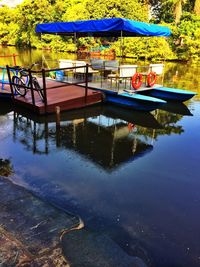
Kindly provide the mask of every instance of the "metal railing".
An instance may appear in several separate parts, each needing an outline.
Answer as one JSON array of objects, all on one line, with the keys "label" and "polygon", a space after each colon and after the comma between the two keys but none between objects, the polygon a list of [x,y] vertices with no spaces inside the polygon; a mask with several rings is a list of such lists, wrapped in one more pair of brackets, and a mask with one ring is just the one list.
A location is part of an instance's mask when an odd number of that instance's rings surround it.
[{"label": "metal railing", "polygon": [[[83,89],[85,89],[85,102],[87,102],[88,90],[88,81],[89,71],[88,73],[89,63],[84,66],[62,68],[44,69],[37,71],[29,69],[26,70],[28,74],[29,84],[30,85],[22,84],[20,86],[26,90],[30,90],[31,94],[32,103],[35,107],[35,96],[34,91],[38,90],[34,88],[33,83],[33,77],[42,78],[42,83],[41,90],[43,90],[43,101],[45,108],[45,112],[47,109],[48,102],[47,91],[50,89],[60,88],[72,85],[77,85],[81,83],[84,83]],[[72,71],[73,74],[78,73],[77,69],[81,69],[85,68],[85,72],[80,73],[84,74],[84,79],[81,81],[76,81],[75,79],[71,82],[68,81],[54,80],[62,84],[59,84],[48,86],[46,81],[49,76],[50,73],[55,72],[55,73],[59,71]],[[21,67],[11,67],[7,65],[6,67],[11,91],[11,98],[13,99],[17,96],[14,87],[15,86],[19,85],[18,84],[13,83],[12,78],[14,72],[17,76],[20,71]]]}]

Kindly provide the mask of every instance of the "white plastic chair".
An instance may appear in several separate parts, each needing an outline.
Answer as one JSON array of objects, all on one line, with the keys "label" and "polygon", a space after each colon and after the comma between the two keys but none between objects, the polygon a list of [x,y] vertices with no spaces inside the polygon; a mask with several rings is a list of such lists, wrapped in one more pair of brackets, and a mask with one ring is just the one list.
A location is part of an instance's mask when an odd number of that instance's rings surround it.
[{"label": "white plastic chair", "polygon": [[151,71],[156,73],[158,75],[162,75],[164,71],[164,64],[150,64],[149,67],[149,72],[151,72]]},{"label": "white plastic chair", "polygon": [[70,68],[74,66],[74,61],[72,60],[60,59],[59,62],[59,67],[62,68]]},{"label": "white plastic chair", "polygon": [[119,70],[119,77],[122,78],[127,78],[131,77],[136,73],[137,69],[138,66],[136,65],[120,65]]},{"label": "white plastic chair", "polygon": [[[61,68],[70,68],[74,67],[74,62],[73,60],[61,59],[59,61],[59,67]],[[67,77],[68,79],[68,75],[71,71],[72,74],[72,69],[65,69],[64,72],[64,73]]]}]

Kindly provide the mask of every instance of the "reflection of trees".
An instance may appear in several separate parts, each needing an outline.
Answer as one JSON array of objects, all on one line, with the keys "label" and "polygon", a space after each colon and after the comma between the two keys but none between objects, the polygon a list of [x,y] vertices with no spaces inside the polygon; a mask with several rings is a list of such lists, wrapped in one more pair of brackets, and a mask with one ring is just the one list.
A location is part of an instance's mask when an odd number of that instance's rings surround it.
[{"label": "reflection of trees", "polygon": [[176,134],[180,134],[184,132],[184,130],[182,126],[175,124],[184,116],[176,114],[167,112],[162,110],[156,110],[155,112],[154,110],[154,115],[158,121],[163,127],[163,128],[158,129],[154,129],[152,132],[152,129],[141,127],[137,127],[138,131],[138,134],[150,137],[153,135],[154,139],[156,140],[158,136],[163,135],[171,135],[172,133]]},{"label": "reflection of trees", "polygon": [[13,168],[9,159],[0,159],[0,176],[4,176],[7,177],[13,173]]}]

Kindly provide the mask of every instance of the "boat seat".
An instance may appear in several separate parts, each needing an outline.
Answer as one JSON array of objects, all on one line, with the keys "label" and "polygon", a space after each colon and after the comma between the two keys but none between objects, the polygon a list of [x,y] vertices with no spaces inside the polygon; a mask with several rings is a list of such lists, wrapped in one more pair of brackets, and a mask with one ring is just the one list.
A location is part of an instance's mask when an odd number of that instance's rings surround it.
[{"label": "boat seat", "polygon": [[150,72],[155,72],[156,74],[156,76],[162,76],[162,80],[161,83],[163,83],[163,78],[164,68],[164,64],[160,63],[156,63],[158,64],[151,64],[148,66],[141,66],[142,69],[146,68],[147,70],[143,72],[139,71],[140,75],[141,73],[143,77],[144,75],[145,79],[144,84],[147,85],[147,77]]},{"label": "boat seat", "polygon": [[116,82],[116,86],[119,90],[119,87],[120,83],[124,85],[125,89],[128,89],[126,88],[127,84],[128,81],[129,85],[129,90],[131,87],[131,77],[136,73],[138,65],[120,65],[118,69],[118,72],[114,74],[113,73],[108,75],[108,79],[112,80],[111,81],[111,88],[114,80]]},{"label": "boat seat", "polygon": [[145,76],[146,74],[147,76],[150,72],[154,72],[158,75],[162,75],[164,71],[164,64],[160,64],[162,63],[158,64],[151,64],[148,66],[142,66],[142,68],[146,68],[147,70],[148,71],[140,72],[140,71],[138,72]]},{"label": "boat seat", "polygon": [[104,68],[104,60],[100,59],[91,59],[90,62],[92,69],[97,70],[103,70]]},{"label": "boat seat", "polygon": [[[74,77],[83,80],[81,79],[85,79],[86,69],[86,65],[88,64],[84,61],[75,61],[74,67],[81,67],[83,68],[78,68],[73,70],[74,76]],[[98,73],[98,70],[95,70],[90,67],[92,66],[88,66],[88,77],[89,81],[91,81],[93,76],[93,74]]]},{"label": "boat seat", "polygon": [[[71,60],[61,59],[59,61],[59,67],[62,68],[70,68],[74,66],[75,61]],[[71,69],[67,70],[65,71],[71,71],[69,70]]]},{"label": "boat seat", "polygon": [[[75,61],[74,67],[80,67],[82,66],[83,68],[74,69],[74,72],[77,73],[86,73],[86,67],[87,63],[84,61]],[[89,66],[88,69],[88,73],[96,73],[99,71],[95,70]]]},{"label": "boat seat", "polygon": [[60,59],[59,62],[59,68],[66,68],[65,71],[64,69],[64,73],[67,77],[68,75],[68,73],[73,71],[71,70],[73,69],[67,69],[67,68],[71,68],[74,67],[74,60]]}]

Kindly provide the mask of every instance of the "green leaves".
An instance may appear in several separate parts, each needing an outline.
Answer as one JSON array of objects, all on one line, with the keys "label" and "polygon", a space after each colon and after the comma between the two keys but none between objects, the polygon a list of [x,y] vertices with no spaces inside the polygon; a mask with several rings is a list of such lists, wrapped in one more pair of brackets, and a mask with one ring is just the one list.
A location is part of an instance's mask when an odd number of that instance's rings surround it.
[{"label": "green leaves", "polygon": [[[8,44],[41,48],[45,47],[49,49],[74,52],[76,48],[72,38],[49,35],[43,35],[42,40],[35,33],[35,27],[38,23],[58,21],[69,21],[118,17],[123,17],[135,20],[148,22],[149,10],[149,5],[151,5],[152,21],[160,21],[166,23],[173,30],[173,38],[166,39],[162,38],[151,38],[147,45],[145,38],[126,38],[124,42],[124,54],[127,56],[132,56],[136,58],[147,58],[153,60],[164,57],[169,59],[180,58],[186,59],[199,57],[200,23],[200,16],[196,16],[200,10],[200,0],[192,0],[190,1],[182,0],[97,0],[25,0],[22,4],[13,9],[6,7],[0,8],[0,42],[4,44]],[[101,46],[104,40],[99,38],[98,39],[90,38],[80,38],[77,43],[89,50],[92,48]],[[117,54],[120,55],[120,40],[108,40],[106,41],[110,41],[111,49],[114,48]]]}]

